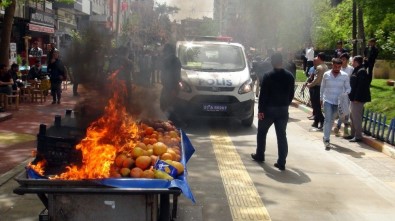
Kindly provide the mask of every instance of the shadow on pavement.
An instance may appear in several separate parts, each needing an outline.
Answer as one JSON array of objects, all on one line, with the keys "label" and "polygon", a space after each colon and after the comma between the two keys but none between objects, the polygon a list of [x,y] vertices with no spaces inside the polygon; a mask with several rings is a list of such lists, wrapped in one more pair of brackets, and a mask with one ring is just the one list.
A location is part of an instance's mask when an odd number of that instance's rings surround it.
[{"label": "shadow on pavement", "polygon": [[259,164],[264,170],[266,175],[270,178],[277,181],[277,182],[295,184],[302,184],[311,182],[311,180],[305,173],[300,170],[295,168],[291,168],[287,167],[285,171],[280,171],[276,168],[273,166],[263,163]]},{"label": "shadow on pavement", "polygon": [[332,148],[331,150],[337,151],[337,152],[349,155],[355,158],[361,158],[366,154],[363,152],[357,152],[352,150],[348,148],[343,147],[335,144],[331,144]]}]

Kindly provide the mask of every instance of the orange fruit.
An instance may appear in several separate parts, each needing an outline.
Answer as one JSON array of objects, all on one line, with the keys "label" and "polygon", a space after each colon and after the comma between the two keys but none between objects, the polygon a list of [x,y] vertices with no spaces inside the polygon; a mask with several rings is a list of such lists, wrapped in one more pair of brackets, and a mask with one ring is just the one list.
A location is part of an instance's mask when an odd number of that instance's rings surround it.
[{"label": "orange fruit", "polygon": [[169,131],[169,133],[170,137],[175,138],[179,136],[177,132],[173,130],[174,131]]},{"label": "orange fruit", "polygon": [[165,144],[161,142],[157,142],[153,144],[153,153],[158,156],[161,156],[162,154],[167,152],[167,148],[166,144]]},{"label": "orange fruit", "polygon": [[145,150],[147,150],[147,145],[143,142],[138,142],[135,147],[139,147]]},{"label": "orange fruit", "polygon": [[176,146],[174,146],[170,149],[175,152],[175,153],[180,155],[181,153],[180,149]]},{"label": "orange fruit", "polygon": [[139,147],[134,147],[131,153],[131,154],[134,159],[138,159],[137,158],[144,155],[144,149],[143,149]]},{"label": "orange fruit", "polygon": [[130,169],[128,168],[122,168],[120,171],[120,173],[122,177],[126,177],[130,176]]},{"label": "orange fruit", "polygon": [[176,155],[176,156],[174,160],[175,161],[179,161],[177,162],[181,161],[181,155],[177,154]]},{"label": "orange fruit", "polygon": [[130,167],[134,166],[134,161],[133,159],[128,157],[129,158],[124,159],[122,166],[122,167],[127,168],[132,168]]},{"label": "orange fruit", "polygon": [[146,128],[145,129],[145,133],[146,135],[150,135],[153,134],[154,130],[154,128],[152,127],[148,127]]},{"label": "orange fruit", "polygon": [[149,156],[153,155],[153,149],[152,148],[147,150],[145,155]]},{"label": "orange fruit", "polygon": [[143,143],[146,145],[150,144],[150,139],[148,137],[144,137],[143,139]]},{"label": "orange fruit", "polygon": [[184,171],[184,165],[183,167],[182,163],[175,161],[173,161],[171,165],[177,169],[177,174],[179,175],[183,173]]},{"label": "orange fruit", "polygon": [[167,152],[165,153],[163,153],[160,158],[162,160],[173,160],[173,158],[172,154],[171,154]]},{"label": "orange fruit", "polygon": [[144,170],[142,176],[142,178],[149,178],[153,179],[154,177],[154,171],[150,170]]},{"label": "orange fruit", "polygon": [[149,144],[154,144],[158,141],[157,140],[156,138],[149,138]]},{"label": "orange fruit", "polygon": [[168,154],[169,152],[172,156],[173,161],[174,160],[177,154],[172,148],[168,148],[167,151]]},{"label": "orange fruit", "polygon": [[123,162],[127,157],[127,155],[123,153],[119,154],[115,159],[115,164],[116,166],[121,168],[123,166]]},{"label": "orange fruit", "polygon": [[150,165],[151,167],[151,157],[147,156],[140,156],[136,159],[135,164],[135,165],[143,170],[147,169]]},{"label": "orange fruit", "polygon": [[142,169],[138,167],[133,167],[135,168],[131,169],[130,174],[131,177],[136,178],[141,178],[143,173],[143,170]]}]

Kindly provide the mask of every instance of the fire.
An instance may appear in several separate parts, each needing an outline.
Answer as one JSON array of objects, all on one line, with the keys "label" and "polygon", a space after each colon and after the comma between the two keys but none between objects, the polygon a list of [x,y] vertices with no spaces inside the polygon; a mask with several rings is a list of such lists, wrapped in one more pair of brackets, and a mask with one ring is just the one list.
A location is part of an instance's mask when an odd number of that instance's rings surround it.
[{"label": "fire", "polygon": [[69,179],[73,180],[84,179],[89,179],[106,178],[110,177],[110,169],[118,152],[131,151],[139,138],[139,127],[133,119],[127,112],[125,106],[125,97],[126,91],[125,82],[117,79],[118,70],[112,74],[109,78],[112,84],[113,95],[105,108],[105,112],[103,116],[88,127],[86,136],[75,148],[82,151],[82,166],[67,166],[68,171],[57,176],[55,176],[55,179]]},{"label": "fire", "polygon": [[32,168],[35,171],[39,174],[42,175],[44,175],[45,170],[44,169],[47,163],[48,162],[44,159],[40,161],[36,164],[29,163],[28,167]]}]

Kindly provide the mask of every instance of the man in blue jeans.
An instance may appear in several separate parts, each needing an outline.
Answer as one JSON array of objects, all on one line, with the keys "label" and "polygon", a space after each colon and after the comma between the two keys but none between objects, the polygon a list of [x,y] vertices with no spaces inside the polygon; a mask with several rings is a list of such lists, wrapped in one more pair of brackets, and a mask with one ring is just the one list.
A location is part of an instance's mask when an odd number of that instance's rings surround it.
[{"label": "man in blue jeans", "polygon": [[258,121],[257,144],[256,153],[250,154],[254,161],[263,162],[265,159],[266,140],[267,132],[274,122],[277,139],[278,147],[278,159],[274,166],[280,170],[285,170],[286,159],[288,152],[288,146],[286,134],[286,129],[289,117],[288,108],[294,96],[295,79],[291,73],[283,68],[282,54],[278,53],[274,53],[271,57],[271,63],[273,67],[273,70],[265,74],[262,79],[259,98],[258,113]]},{"label": "man in blue jeans", "polygon": [[347,73],[341,71],[342,62],[340,58],[333,58],[332,61],[332,69],[324,73],[323,78],[321,83],[320,94],[321,105],[323,106],[324,112],[325,117],[323,130],[324,132],[323,140],[326,150],[330,150],[330,135],[335,117],[338,111],[338,100],[339,96],[343,93],[349,94],[351,90],[350,83],[350,79]]}]

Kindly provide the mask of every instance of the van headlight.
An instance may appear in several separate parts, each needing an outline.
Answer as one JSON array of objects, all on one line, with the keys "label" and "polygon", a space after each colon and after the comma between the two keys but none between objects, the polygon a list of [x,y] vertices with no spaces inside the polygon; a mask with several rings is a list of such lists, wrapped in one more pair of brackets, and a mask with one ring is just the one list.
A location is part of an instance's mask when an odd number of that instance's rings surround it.
[{"label": "van headlight", "polygon": [[184,81],[180,81],[179,84],[180,90],[187,93],[191,93],[192,91],[191,87]]},{"label": "van headlight", "polygon": [[248,80],[240,86],[239,90],[238,91],[239,94],[243,94],[251,92],[253,89],[253,83],[252,79],[250,79]]}]

